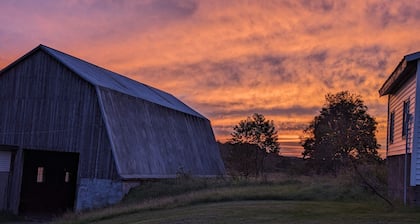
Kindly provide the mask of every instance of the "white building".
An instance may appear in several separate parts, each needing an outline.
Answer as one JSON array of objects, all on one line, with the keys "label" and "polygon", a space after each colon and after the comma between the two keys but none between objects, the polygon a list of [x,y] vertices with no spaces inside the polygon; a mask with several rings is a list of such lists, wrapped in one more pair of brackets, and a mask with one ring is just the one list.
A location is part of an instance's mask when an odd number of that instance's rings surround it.
[{"label": "white building", "polygon": [[420,52],[417,52],[403,57],[403,58],[380,89],[379,92],[381,96],[388,95],[388,118],[387,141],[387,156],[389,195],[394,199],[400,200],[409,203],[413,203],[420,202],[420,97],[416,97],[420,94]]}]

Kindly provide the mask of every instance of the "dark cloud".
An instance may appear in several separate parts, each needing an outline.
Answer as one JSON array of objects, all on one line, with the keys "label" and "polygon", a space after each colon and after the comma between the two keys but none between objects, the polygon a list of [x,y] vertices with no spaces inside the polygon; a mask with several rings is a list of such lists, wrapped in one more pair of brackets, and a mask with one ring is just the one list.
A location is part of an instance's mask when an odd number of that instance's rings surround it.
[{"label": "dark cloud", "polygon": [[328,51],[326,49],[322,49],[322,50],[315,51],[310,54],[305,58],[312,63],[314,62],[317,63],[324,63],[328,56]]},{"label": "dark cloud", "polygon": [[[116,1],[109,1],[108,4],[107,9],[102,9],[99,7],[94,7],[90,13],[97,16],[100,19],[107,18],[107,22],[112,24],[112,26],[101,21],[99,24],[104,25],[103,29],[113,32],[114,35],[120,34],[119,36],[124,37],[124,34],[131,33],[138,30],[138,34],[142,34],[154,29],[161,29],[166,26],[173,23],[175,21],[182,20],[191,16],[196,10],[198,6],[195,2],[185,1],[176,1],[170,0],[166,1],[156,0],[145,3],[141,1],[123,1],[123,3]],[[103,4],[100,0],[98,4]]]},{"label": "dark cloud", "polygon": [[[132,22],[141,23],[143,20],[152,21],[172,19],[183,17],[188,17],[195,13],[198,7],[198,2],[194,0],[158,0],[142,1],[120,0],[95,0],[91,1],[78,1],[76,4],[72,3],[59,3],[61,2],[52,3],[48,1],[34,2],[33,6],[36,8],[62,9],[72,9],[68,7],[76,7],[82,9],[72,13],[79,13],[79,15],[94,15],[99,12],[100,17],[105,15],[110,16],[117,20],[128,16],[129,17],[135,16],[140,19]],[[113,22],[112,20],[108,22]]]},{"label": "dark cloud", "polygon": [[[252,115],[254,113],[259,113],[263,114],[267,116],[274,115],[279,115],[302,116],[313,115],[317,113],[320,109],[321,105],[318,107],[312,107],[296,106],[298,105],[287,107],[263,108],[254,107],[256,108],[248,107],[244,107],[240,109],[234,109],[237,107],[232,108],[230,107],[231,103],[222,103],[224,102],[216,103],[218,102],[212,103],[205,103],[195,102],[196,106],[202,108],[212,108],[211,112],[207,112],[207,115],[211,117],[224,116],[244,116],[244,117]],[[242,102],[236,102],[240,104]]]},{"label": "dark cloud", "polygon": [[326,87],[328,88],[326,89],[335,89],[335,85],[334,85],[335,83],[333,79],[329,77],[325,77],[327,78],[323,78],[322,81],[322,82],[325,86]]},{"label": "dark cloud", "polygon": [[314,24],[310,25],[305,28],[305,32],[308,34],[313,35],[318,35],[322,33],[323,32],[331,30],[334,27],[330,24]]},{"label": "dark cloud", "polygon": [[96,0],[92,1],[80,1],[76,3],[79,4],[85,8],[89,11],[111,11],[113,8],[115,13],[116,12],[117,12],[123,8],[127,3],[127,1],[125,0],[118,1],[114,0]]},{"label": "dark cloud", "polygon": [[260,57],[252,57],[252,60],[258,61],[264,64],[266,64],[273,67],[280,66],[281,66],[283,62],[284,62],[286,58],[285,56],[277,55],[263,55]]},{"label": "dark cloud", "polygon": [[[299,3],[300,3],[302,7],[310,11],[313,11],[321,13],[326,13],[332,11],[336,7],[337,1],[331,0],[319,0],[315,1],[311,0],[300,0]],[[341,2],[339,3],[344,3],[342,2]]]},{"label": "dark cloud", "polygon": [[[309,126],[309,122],[278,122],[274,121],[274,124],[280,135],[286,132],[295,131],[302,131],[302,132]],[[212,125],[213,128],[217,134],[218,135],[224,136],[228,136],[233,132],[233,128],[236,124],[240,122],[238,119],[237,123],[230,125]],[[242,120],[246,119],[247,116],[243,116],[245,117],[241,118]],[[294,138],[290,138],[294,140],[296,139]]]},{"label": "dark cloud", "polygon": [[[246,86],[253,88],[266,84],[268,80],[275,82],[290,82],[297,81],[297,77],[287,72],[284,63],[286,57],[279,55],[263,55],[261,56],[250,56],[220,61],[203,61],[192,64],[183,64],[171,65],[163,67],[148,67],[129,72],[128,73],[135,76],[140,80],[144,79],[154,81],[165,79],[183,79],[194,85],[200,83],[201,88],[210,88],[212,89],[222,87],[229,88],[229,86]],[[190,82],[195,80],[195,83]]]},{"label": "dark cloud", "polygon": [[362,86],[367,79],[364,75],[356,74],[354,74],[348,73],[346,77],[345,76],[346,80],[347,80],[353,83],[354,86]]},{"label": "dark cloud", "polygon": [[[280,145],[283,151],[292,148],[301,149],[301,146],[299,142],[299,138],[295,135],[291,136],[285,135],[283,134],[287,134],[291,132],[295,133],[299,135],[302,135],[304,130],[308,127],[309,123],[299,122],[280,122],[278,123],[274,122],[276,128],[279,135],[280,135],[279,138],[281,141]],[[232,131],[233,133],[233,127],[237,124],[233,124],[231,125],[212,125],[213,128],[216,135],[221,136],[226,136],[224,140],[228,140],[230,138]],[[295,144],[296,147],[289,147],[290,144]]]},{"label": "dark cloud", "polygon": [[[0,63],[9,63],[41,42],[52,46],[145,83],[170,92],[212,119],[217,124],[230,124],[232,118],[245,117],[257,112],[275,117],[280,126],[286,129],[295,130],[302,128],[288,123],[291,119],[297,123],[317,114],[322,104],[324,93],[345,90],[361,93],[370,109],[386,123],[386,99],[379,99],[377,91],[404,55],[418,49],[420,6],[419,1],[352,1],[318,0],[278,1],[242,1],[150,0],[143,1],[121,0],[85,0],[55,1],[5,0],[0,2],[0,22]],[[228,133],[229,127],[221,125],[216,127],[218,133]],[[385,127],[381,132],[384,138],[386,131]]]},{"label": "dark cloud", "polygon": [[[146,10],[150,10],[154,12],[159,12],[158,16],[157,14],[158,19],[166,19],[176,17],[176,18],[183,17],[188,17],[194,14],[196,11],[198,7],[198,2],[193,0],[153,0],[150,5],[147,5]],[[145,9],[142,8],[138,8],[142,11]]]},{"label": "dark cloud", "polygon": [[281,130],[286,131],[302,131],[306,129],[308,127],[310,123],[308,122],[279,122],[275,124],[280,131],[281,134]]},{"label": "dark cloud", "polygon": [[[198,2],[191,0],[160,0],[140,1],[120,0],[122,1],[110,0],[96,0],[92,1],[31,1],[25,2],[25,7],[19,7],[25,10],[30,10],[30,18],[33,27],[38,27],[43,28],[47,24],[53,24],[51,21],[59,21],[59,23],[54,23],[55,36],[67,34],[66,39],[79,39],[81,40],[92,39],[97,42],[115,40],[122,42],[126,39],[130,38],[134,35],[138,37],[157,29],[162,29],[176,22],[190,18],[198,9]],[[33,29],[27,26],[26,30]],[[61,26],[57,25],[61,22]],[[39,32],[46,32],[42,30]]]},{"label": "dark cloud", "polygon": [[392,24],[397,24],[406,23],[411,20],[418,21],[420,18],[420,7],[415,3],[407,1],[382,1],[378,2],[374,2],[367,5],[366,10],[366,15],[370,21],[374,22],[374,25],[378,25],[384,28],[388,27]]},{"label": "dark cloud", "polygon": [[[383,78],[386,70],[389,66],[389,55],[392,55],[394,52],[385,46],[373,45],[369,46],[355,46],[346,50],[341,52],[339,57],[331,57],[327,54],[324,60],[323,54],[319,57],[319,61],[326,60],[324,65],[330,69],[323,71],[326,73],[319,77],[323,85],[328,89],[348,89],[350,88],[359,91],[366,92],[370,92],[382,82],[381,77]],[[316,61],[317,57],[315,56],[307,60]],[[370,91],[365,91],[364,88],[370,88]],[[374,87],[372,83],[376,83]],[[320,68],[315,70],[320,71]]]},{"label": "dark cloud", "polygon": [[348,54],[348,59],[355,63],[355,66],[368,69],[374,71],[382,70],[386,68],[384,65],[386,65],[388,60],[389,56],[392,52],[383,46],[377,45],[371,46],[363,46],[365,47],[357,46],[351,49],[345,54]]}]

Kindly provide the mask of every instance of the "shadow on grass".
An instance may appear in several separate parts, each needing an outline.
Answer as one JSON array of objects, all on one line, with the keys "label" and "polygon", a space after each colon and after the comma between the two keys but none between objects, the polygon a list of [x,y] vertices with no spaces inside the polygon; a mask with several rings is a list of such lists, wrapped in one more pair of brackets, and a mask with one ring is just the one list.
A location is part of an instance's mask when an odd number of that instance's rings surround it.
[{"label": "shadow on grass", "polygon": [[79,214],[68,214],[62,219],[62,223],[88,223],[96,221],[112,219],[120,216],[124,216],[142,212],[161,210],[209,203],[222,202],[247,201],[316,201],[349,202],[360,201],[364,204],[374,203],[386,207],[372,194],[362,187],[352,184],[351,181],[334,177],[316,176],[309,177],[303,176],[296,177],[284,176],[276,176],[275,178],[251,179],[230,178],[220,179],[195,179],[186,177],[167,180],[145,182],[145,183],[129,192],[129,193],[121,203],[115,206]]}]

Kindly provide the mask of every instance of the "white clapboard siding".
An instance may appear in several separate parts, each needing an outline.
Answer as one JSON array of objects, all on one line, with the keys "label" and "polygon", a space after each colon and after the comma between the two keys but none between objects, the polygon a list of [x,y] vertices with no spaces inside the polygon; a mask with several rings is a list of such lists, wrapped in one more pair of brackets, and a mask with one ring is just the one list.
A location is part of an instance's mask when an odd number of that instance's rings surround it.
[{"label": "white clapboard siding", "polygon": [[[413,145],[412,150],[411,165],[410,176],[411,174],[410,180],[410,184],[411,186],[420,185],[420,102],[416,102],[416,109],[417,113],[415,114],[414,121]],[[417,64],[416,77],[417,83],[416,88],[420,90],[420,62],[418,59]],[[418,101],[420,101],[420,97],[417,97]],[[420,91],[417,91],[417,94],[420,94]]]},{"label": "white clapboard siding", "polygon": [[[392,144],[388,139],[388,147],[387,156],[391,156],[405,154],[406,146],[406,138],[402,136],[403,118],[403,106],[405,101],[410,100],[410,114],[414,114],[415,110],[416,88],[416,77],[412,76],[409,80],[407,80],[401,88],[394,94],[389,95],[389,108],[388,121],[390,118],[390,114],[394,112],[394,140]],[[411,127],[412,129],[409,133],[413,133],[413,124]],[[413,139],[411,136],[411,140]]]},{"label": "white clapboard siding", "polygon": [[9,172],[10,170],[11,153],[10,151],[0,151],[0,172]]}]

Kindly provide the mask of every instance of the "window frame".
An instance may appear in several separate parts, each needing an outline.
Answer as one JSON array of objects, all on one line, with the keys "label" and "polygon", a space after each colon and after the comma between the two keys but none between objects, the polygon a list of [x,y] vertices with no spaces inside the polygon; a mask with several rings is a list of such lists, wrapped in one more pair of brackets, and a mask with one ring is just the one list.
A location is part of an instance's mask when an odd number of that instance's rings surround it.
[{"label": "window frame", "polygon": [[395,111],[394,111],[390,113],[389,130],[389,143],[392,144],[394,143],[395,127]]},{"label": "window frame", "polygon": [[408,116],[410,112],[410,101],[409,99],[403,102],[403,111],[402,128],[402,136],[404,139],[407,135],[408,122],[409,116]]},{"label": "window frame", "polygon": [[36,183],[40,184],[45,182],[45,167],[43,166],[38,166],[37,169]]}]

